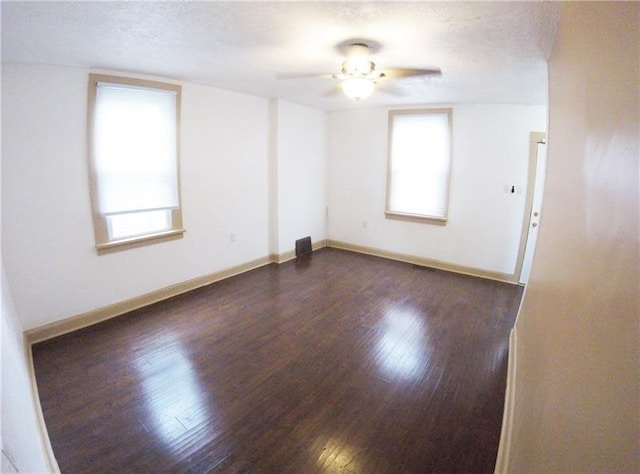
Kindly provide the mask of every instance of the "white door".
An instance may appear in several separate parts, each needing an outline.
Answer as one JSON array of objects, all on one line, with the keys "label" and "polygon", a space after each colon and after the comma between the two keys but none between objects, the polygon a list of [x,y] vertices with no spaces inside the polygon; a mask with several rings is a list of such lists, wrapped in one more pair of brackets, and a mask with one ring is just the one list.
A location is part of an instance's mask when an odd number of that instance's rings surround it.
[{"label": "white door", "polygon": [[543,197],[544,181],[546,169],[546,142],[543,140],[537,141],[535,174],[533,186],[533,193],[531,203],[527,236],[519,281],[522,284],[526,284],[528,281],[534,254],[541,215],[541,210]]}]

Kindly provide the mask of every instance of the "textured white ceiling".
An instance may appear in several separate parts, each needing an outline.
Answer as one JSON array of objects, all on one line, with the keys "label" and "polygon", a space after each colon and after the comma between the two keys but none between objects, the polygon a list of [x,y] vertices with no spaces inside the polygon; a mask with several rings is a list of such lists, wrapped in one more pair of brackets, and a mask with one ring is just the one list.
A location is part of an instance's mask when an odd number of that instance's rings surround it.
[{"label": "textured white ceiling", "polygon": [[[27,63],[81,66],[173,78],[271,98],[281,98],[297,103],[328,110],[384,104],[491,103],[546,104],[546,60],[551,50],[560,9],[558,2],[431,2],[409,3],[386,2],[330,3],[202,2],[2,2],[2,63]],[[340,94],[330,94],[337,87],[333,78],[277,79],[278,74],[337,73],[344,58],[337,45],[351,38],[364,38],[380,43],[374,59],[380,70],[389,67],[423,68],[438,67],[444,72],[440,77],[408,78],[391,82],[393,93],[380,89],[364,102],[355,104]]]}]

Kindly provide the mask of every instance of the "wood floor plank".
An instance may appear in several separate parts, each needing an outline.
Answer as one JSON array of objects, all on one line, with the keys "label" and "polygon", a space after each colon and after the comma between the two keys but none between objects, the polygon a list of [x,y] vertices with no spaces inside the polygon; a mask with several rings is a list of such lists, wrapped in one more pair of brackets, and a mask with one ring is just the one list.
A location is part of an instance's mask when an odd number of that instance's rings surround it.
[{"label": "wood floor plank", "polygon": [[42,407],[55,455],[63,473],[124,472],[240,472],[343,473],[493,472],[500,432],[505,387],[508,340],[523,290],[519,287],[334,249],[322,249],[307,260],[263,267],[105,322],[33,346],[33,356]]}]

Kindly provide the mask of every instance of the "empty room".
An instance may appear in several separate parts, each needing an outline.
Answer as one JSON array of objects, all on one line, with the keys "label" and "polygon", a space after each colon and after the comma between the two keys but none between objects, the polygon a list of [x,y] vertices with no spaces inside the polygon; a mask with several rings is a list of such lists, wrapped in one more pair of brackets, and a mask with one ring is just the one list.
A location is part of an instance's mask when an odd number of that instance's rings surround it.
[{"label": "empty room", "polygon": [[640,471],[640,190],[640,4],[636,2],[1,2],[2,33],[1,136],[2,363],[1,382],[2,472],[92,473],[97,472],[479,473],[632,472]]}]

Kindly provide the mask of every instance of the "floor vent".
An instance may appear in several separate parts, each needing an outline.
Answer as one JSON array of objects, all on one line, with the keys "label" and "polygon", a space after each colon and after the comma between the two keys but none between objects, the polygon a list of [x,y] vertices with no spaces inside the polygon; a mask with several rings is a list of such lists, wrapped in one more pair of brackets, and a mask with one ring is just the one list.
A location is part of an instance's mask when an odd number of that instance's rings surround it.
[{"label": "floor vent", "polygon": [[310,256],[312,252],[312,246],[310,237],[305,237],[295,241],[296,257],[297,258],[305,256]]}]

